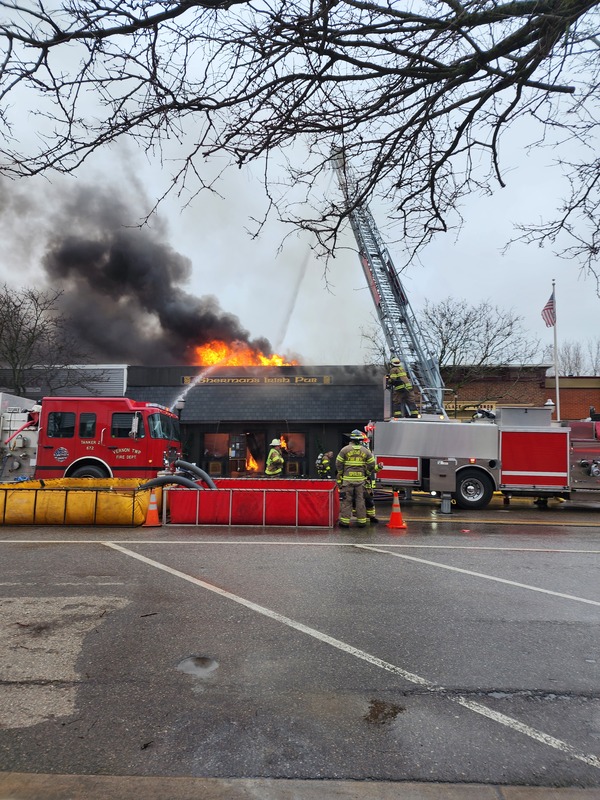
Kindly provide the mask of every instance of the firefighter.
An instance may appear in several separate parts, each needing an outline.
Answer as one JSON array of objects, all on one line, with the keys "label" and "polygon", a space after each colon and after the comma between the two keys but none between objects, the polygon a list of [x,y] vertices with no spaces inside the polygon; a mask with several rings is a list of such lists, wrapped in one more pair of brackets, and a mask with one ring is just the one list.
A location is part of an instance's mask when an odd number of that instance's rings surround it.
[{"label": "firefighter", "polygon": [[419,415],[413,394],[413,387],[408,375],[399,358],[393,357],[390,362],[389,372],[386,376],[386,385],[392,389],[392,415],[396,418],[402,417],[413,418],[418,418]]},{"label": "firefighter", "polygon": [[357,525],[362,528],[369,524],[365,500],[366,485],[375,470],[375,458],[368,448],[364,447],[363,440],[364,434],[358,430],[353,430],[350,436],[350,443],[342,448],[336,457],[337,481],[340,492],[340,514],[338,523],[340,527],[350,528],[353,504],[356,511]]},{"label": "firefighter", "polygon": [[278,439],[273,439],[270,444],[270,449],[267,457],[265,471],[267,477],[281,477],[283,471],[284,461],[281,449],[281,441]]},{"label": "firefighter", "polygon": [[[365,482],[365,502],[367,518],[371,524],[378,524],[379,520],[376,516],[374,493],[376,483],[375,476],[377,472],[384,466],[377,463],[373,472],[370,478]],[[366,432],[363,436],[363,442],[364,447],[370,450],[370,440]]]},{"label": "firefighter", "polygon": [[327,452],[319,454],[316,461],[316,467],[318,476],[323,479],[335,480],[334,463],[334,455],[333,451],[327,451]]}]

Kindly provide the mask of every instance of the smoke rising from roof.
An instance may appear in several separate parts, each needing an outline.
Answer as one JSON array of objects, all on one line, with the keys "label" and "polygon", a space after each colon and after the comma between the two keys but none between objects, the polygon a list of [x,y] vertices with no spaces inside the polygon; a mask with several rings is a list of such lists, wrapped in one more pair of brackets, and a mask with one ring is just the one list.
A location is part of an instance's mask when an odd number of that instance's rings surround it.
[{"label": "smoke rising from roof", "polygon": [[100,362],[116,362],[140,365],[169,365],[193,362],[193,347],[221,338],[228,343],[239,340],[269,356],[273,352],[269,341],[263,338],[251,339],[238,317],[223,310],[215,296],[195,297],[182,288],[192,275],[192,263],[165,242],[165,231],[160,226],[124,227],[141,215],[106,189],[80,187],[51,212],[53,227],[42,262],[47,282],[64,290],[59,302],[60,311],[68,318],[71,329],[92,358]]}]

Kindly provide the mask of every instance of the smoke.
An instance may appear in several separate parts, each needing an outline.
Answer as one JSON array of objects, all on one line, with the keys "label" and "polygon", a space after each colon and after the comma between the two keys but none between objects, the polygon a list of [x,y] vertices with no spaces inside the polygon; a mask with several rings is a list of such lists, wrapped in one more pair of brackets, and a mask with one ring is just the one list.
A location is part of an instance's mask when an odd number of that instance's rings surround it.
[{"label": "smoke", "polygon": [[[127,227],[127,223],[141,217],[134,208],[106,189],[80,186],[48,213],[53,225],[42,261],[46,283],[62,289],[58,310],[67,318],[69,327],[89,356],[99,362],[120,362],[135,365],[172,365],[193,362],[193,348],[218,338],[228,343],[238,340],[267,355],[273,354],[269,340],[262,338],[251,339],[238,317],[223,310],[215,296],[194,296],[182,289],[192,275],[192,263],[165,242],[165,232],[160,225]],[[200,269],[219,268],[200,263]]]}]

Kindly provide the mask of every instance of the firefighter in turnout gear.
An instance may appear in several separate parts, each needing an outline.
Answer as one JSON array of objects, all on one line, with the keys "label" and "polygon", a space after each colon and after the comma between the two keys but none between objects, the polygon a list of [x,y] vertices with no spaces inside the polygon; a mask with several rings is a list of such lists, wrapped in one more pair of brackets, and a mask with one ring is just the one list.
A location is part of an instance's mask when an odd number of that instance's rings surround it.
[{"label": "firefighter in turnout gear", "polygon": [[375,458],[368,448],[363,445],[364,435],[360,430],[354,430],[350,435],[350,443],[342,448],[336,457],[337,481],[340,492],[340,514],[338,523],[340,527],[350,527],[353,505],[356,511],[356,518],[358,527],[365,527],[369,522],[366,509],[365,494],[368,490],[366,485],[371,482],[371,477],[376,468]]},{"label": "firefighter in turnout gear", "polygon": [[392,416],[396,418],[403,417],[414,418],[418,418],[419,416],[413,393],[413,386],[410,379],[399,358],[393,357],[390,362],[389,372],[386,376],[386,384],[392,391]]},{"label": "firefighter in turnout gear", "polygon": [[265,473],[267,477],[281,477],[283,471],[284,459],[281,450],[281,441],[278,439],[273,439],[270,444],[270,448],[266,462]]},{"label": "firefighter in turnout gear", "polygon": [[323,479],[335,480],[334,455],[333,451],[327,451],[327,452],[319,454],[316,461],[316,467],[318,476]]},{"label": "firefighter in turnout gear", "polygon": [[[373,472],[370,478],[365,482],[365,502],[367,518],[371,524],[377,524],[380,522],[376,516],[374,493],[376,482],[375,477],[377,472],[381,470],[383,465],[376,464]],[[363,434],[363,446],[370,450],[370,440],[367,434]]]}]

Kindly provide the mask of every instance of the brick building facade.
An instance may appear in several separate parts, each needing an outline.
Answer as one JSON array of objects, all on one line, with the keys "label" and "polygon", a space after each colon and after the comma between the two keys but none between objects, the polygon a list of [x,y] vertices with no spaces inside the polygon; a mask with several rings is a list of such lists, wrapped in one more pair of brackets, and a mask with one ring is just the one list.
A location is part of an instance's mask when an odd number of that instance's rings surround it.
[{"label": "brick building facade", "polygon": [[[497,406],[543,406],[549,399],[556,405],[556,382],[554,376],[547,376],[548,367],[544,366],[527,366],[523,367],[489,368],[486,372],[486,376],[469,382],[460,387],[463,376],[442,370],[442,374],[447,387],[459,386],[458,391],[446,393],[446,408],[449,415],[467,419],[479,403],[492,410]],[[600,376],[590,377],[559,377],[560,409],[561,420],[570,420],[585,419],[589,414],[592,406],[600,413]],[[556,420],[556,410],[553,415]]]}]

